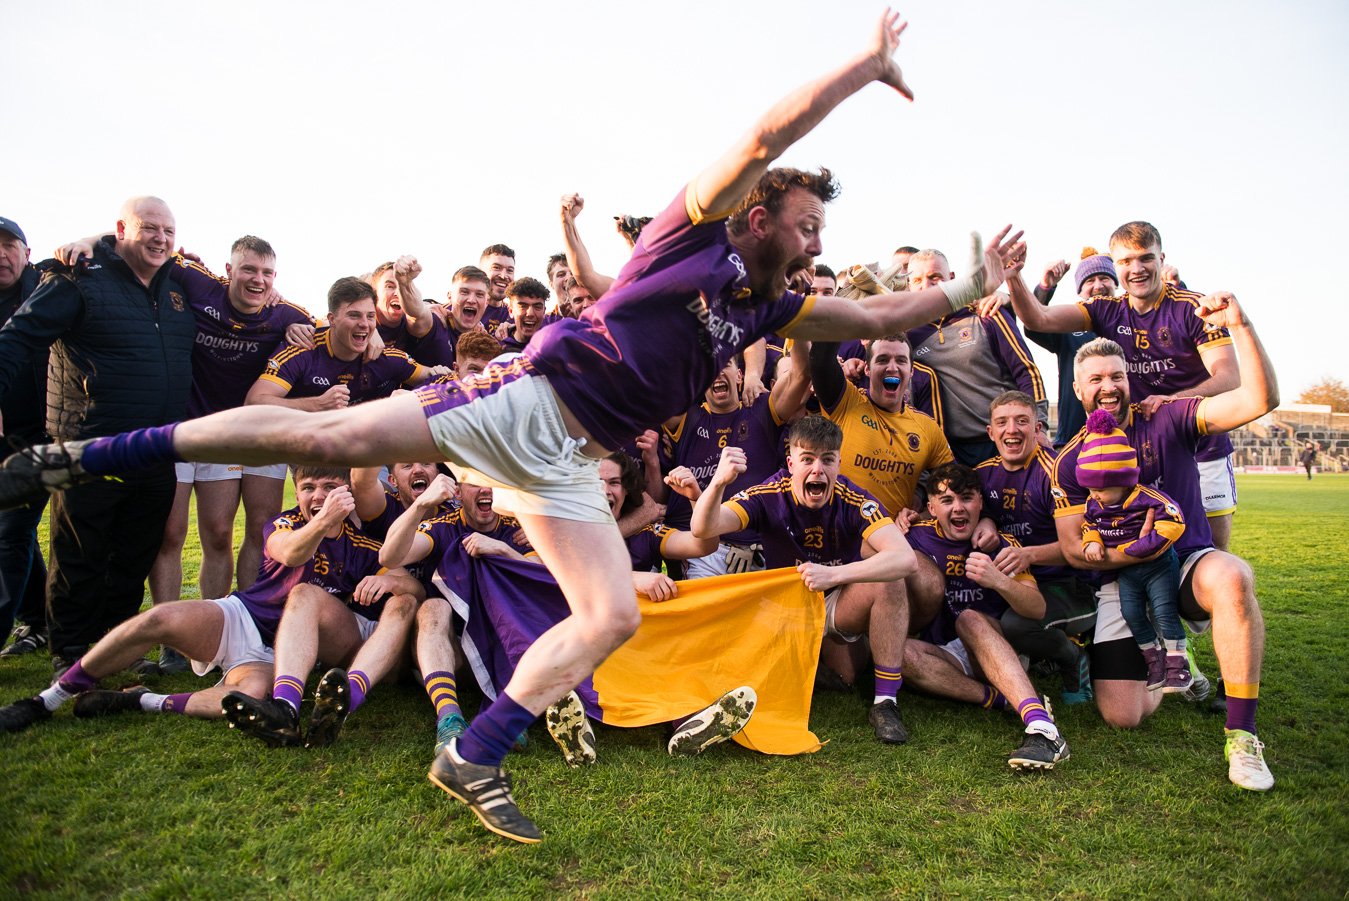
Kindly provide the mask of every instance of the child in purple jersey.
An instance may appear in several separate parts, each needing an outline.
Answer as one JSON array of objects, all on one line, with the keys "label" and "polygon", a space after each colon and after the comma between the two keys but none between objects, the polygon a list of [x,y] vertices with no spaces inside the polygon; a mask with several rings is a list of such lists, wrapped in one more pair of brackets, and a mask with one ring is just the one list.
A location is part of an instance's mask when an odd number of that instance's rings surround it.
[{"label": "child in purple jersey", "polygon": [[[1046,604],[1032,575],[1024,572],[1014,577],[1000,571],[991,554],[976,550],[972,540],[983,509],[978,475],[964,464],[948,463],[935,470],[930,478],[927,506],[931,519],[911,526],[908,539],[924,559],[920,570],[934,563],[945,585],[944,608],[920,640],[911,639],[906,646],[905,665],[912,685],[935,695],[987,707],[1014,706],[1025,725],[1025,742],[1008,759],[1014,769],[1049,769],[1070,757],[1068,747],[996,621],[1009,606],[1030,620],[1043,618]],[[999,534],[997,547],[1015,546],[1015,540]]]},{"label": "child in purple jersey", "polygon": [[1141,650],[1148,668],[1148,690],[1165,689],[1167,693],[1178,693],[1190,688],[1192,677],[1186,655],[1185,633],[1178,614],[1179,561],[1172,546],[1186,528],[1176,503],[1160,492],[1138,485],[1137,455],[1109,412],[1097,408],[1088,418],[1076,466],[1078,484],[1090,490],[1083,527],[1083,556],[1092,563],[1103,561],[1105,548],[1115,548],[1140,561],[1117,571],[1121,611]]},{"label": "child in purple jersey", "polygon": [[905,24],[887,10],[863,52],[833,71],[797,89],[769,110],[728,152],[681,190],[670,207],[648,226],[614,287],[580,319],[560,322],[536,334],[522,359],[490,367],[470,384],[435,386],[347,410],[310,414],[276,408],[246,408],[151,431],[143,430],[91,443],[34,448],[7,461],[0,483],[0,506],[20,503],[49,488],[57,491],[76,480],[171,459],[263,463],[281,459],[373,465],[392,459],[446,458],[458,472],[499,488],[497,500],[519,518],[572,606],[572,615],[549,630],[522,656],[504,693],[433,764],[431,780],[471,808],[487,828],[516,841],[538,842],[539,832],[515,804],[500,765],[521,730],[578,683],[636,630],[639,617],[627,553],[596,479],[597,459],[643,430],[688,409],[730,357],[767,332],[786,330],[793,338],[830,340],[889,334],[926,322],[992,292],[1018,245],[1008,227],[984,250],[977,237],[964,276],[926,291],[872,296],[859,302],[798,296],[786,290],[787,274],[805,268],[820,251],[825,203],[838,191],[831,175],[768,167],[841,102],[874,81],[911,96],[894,56]]},{"label": "child in purple jersey", "polygon": [[[295,573],[263,570],[257,583],[239,596],[255,619],[266,613],[275,632],[275,675],[270,699],[260,699],[237,692],[226,693],[220,704],[231,727],[274,746],[327,746],[336,740],[347,717],[364,702],[371,688],[399,662],[423,590],[406,571],[381,568],[378,543],[356,529],[349,470],[335,467],[298,468],[295,493],[300,514],[278,517],[267,547],[278,567],[299,567]],[[299,712],[307,675],[319,659],[338,665],[326,671],[315,690],[313,710],[306,731],[301,735]],[[266,604],[283,586],[287,587],[284,613]]]},{"label": "child in purple jersey", "polygon": [[874,498],[839,476],[842,431],[834,422],[817,415],[807,415],[790,428],[787,469],[723,502],[724,491],[747,467],[744,450],[730,445],[723,450],[718,468],[694,508],[690,531],[699,538],[713,538],[751,526],[762,536],[768,568],[795,567],[807,588],[825,594],[826,634],[851,644],[868,634],[875,662],[876,692],[867,716],[879,741],[901,745],[909,738],[897,705],[909,618],[907,603],[899,580],[913,570],[914,556],[902,533]]}]

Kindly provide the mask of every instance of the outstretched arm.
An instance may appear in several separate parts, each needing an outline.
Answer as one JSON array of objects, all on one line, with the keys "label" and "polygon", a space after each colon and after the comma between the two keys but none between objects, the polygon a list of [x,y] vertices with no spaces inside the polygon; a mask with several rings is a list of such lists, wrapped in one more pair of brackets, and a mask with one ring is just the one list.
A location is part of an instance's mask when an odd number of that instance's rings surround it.
[{"label": "outstretched arm", "polygon": [[775,159],[808,133],[844,100],[873,81],[889,85],[909,99],[913,97],[893,56],[898,49],[900,36],[908,25],[887,8],[867,50],[840,68],[795,90],[767,111],[728,152],[694,179],[692,196],[701,212],[711,215],[723,214],[736,207]]},{"label": "outstretched arm", "polygon": [[561,218],[565,253],[570,271],[578,283],[589,291],[594,298],[599,299],[609,290],[615,279],[609,276],[600,274],[594,269],[589,253],[579,235],[575,220],[584,207],[584,201],[579,194],[573,193],[561,197]]},{"label": "outstretched arm", "polygon": [[1228,432],[1254,420],[1275,408],[1279,402],[1277,380],[1270,360],[1254,328],[1240,307],[1235,296],[1227,292],[1218,292],[1200,299],[1196,313],[1212,327],[1227,327],[1231,335],[1239,363],[1239,383],[1236,388],[1201,401],[1199,412],[1210,434]]},{"label": "outstretched arm", "polygon": [[403,255],[395,262],[394,272],[398,283],[402,306],[407,322],[408,334],[415,338],[421,338],[428,334],[433,326],[432,315],[414,281],[423,270],[414,256]]}]

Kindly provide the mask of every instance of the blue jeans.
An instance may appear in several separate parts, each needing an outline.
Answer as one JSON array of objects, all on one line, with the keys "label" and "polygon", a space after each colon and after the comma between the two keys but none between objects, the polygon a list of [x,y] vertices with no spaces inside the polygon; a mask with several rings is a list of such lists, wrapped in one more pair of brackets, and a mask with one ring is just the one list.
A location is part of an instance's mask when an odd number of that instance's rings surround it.
[{"label": "blue jeans", "polygon": [[45,633],[45,593],[46,569],[38,543],[37,528],[47,504],[47,497],[20,507],[0,512],[0,640],[9,635],[16,619]]},{"label": "blue jeans", "polygon": [[1144,647],[1156,643],[1158,631],[1163,639],[1175,641],[1185,640],[1185,633],[1178,614],[1178,595],[1180,579],[1180,566],[1177,554],[1173,548],[1154,560],[1132,565],[1118,571],[1118,580],[1121,611],[1137,642]]}]

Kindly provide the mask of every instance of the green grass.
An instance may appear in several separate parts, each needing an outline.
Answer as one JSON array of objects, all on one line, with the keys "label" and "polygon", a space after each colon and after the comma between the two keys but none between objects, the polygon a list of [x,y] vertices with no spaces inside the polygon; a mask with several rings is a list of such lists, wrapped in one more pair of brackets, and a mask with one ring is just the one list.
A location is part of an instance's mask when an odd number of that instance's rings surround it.
[{"label": "green grass", "polygon": [[[518,800],[546,833],[543,844],[526,848],[487,835],[470,815],[425,780],[433,739],[431,706],[417,685],[382,685],[350,722],[339,744],[323,751],[271,750],[231,733],[221,724],[160,715],[77,722],[66,710],[24,734],[0,736],[0,895],[56,897],[626,897],[1069,896],[1255,896],[1343,898],[1349,890],[1349,737],[1344,649],[1349,646],[1345,578],[1349,537],[1349,478],[1243,477],[1234,548],[1254,564],[1269,635],[1260,714],[1261,732],[1278,785],[1266,796],[1241,792],[1226,782],[1220,720],[1172,699],[1137,732],[1112,731],[1088,708],[1057,711],[1074,757],[1052,774],[1018,777],[1004,763],[1020,732],[1012,718],[905,694],[902,707],[914,738],[903,748],[881,748],[871,736],[861,699],[817,694],[811,727],[828,743],[818,755],[770,759],[731,746],[688,762],[667,757],[661,729],[600,730],[598,766],[568,771],[543,730],[536,726],[528,752],[509,758]],[[0,662],[0,699],[31,694],[48,682],[46,657]],[[151,681],[157,689],[188,690],[203,683],[183,675]],[[1200,644],[1200,665],[1213,672],[1211,642]]]}]

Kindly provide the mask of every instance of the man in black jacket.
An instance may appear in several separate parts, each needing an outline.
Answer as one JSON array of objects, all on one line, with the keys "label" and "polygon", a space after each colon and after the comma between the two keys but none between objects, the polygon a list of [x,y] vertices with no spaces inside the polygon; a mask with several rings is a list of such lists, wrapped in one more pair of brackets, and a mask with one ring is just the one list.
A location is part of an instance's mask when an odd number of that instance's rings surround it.
[{"label": "man in black jacket", "polygon": [[[59,442],[116,434],[127,429],[157,425],[183,419],[191,378],[191,353],[195,336],[194,318],[178,285],[170,280],[169,262],[176,238],[174,217],[163,200],[139,196],[124,203],[114,236],[97,244],[92,260],[71,270],[54,264],[25,304],[0,330],[0,397],[7,401],[27,374],[30,360],[50,347],[47,394],[47,431]],[[172,466],[161,465],[130,475],[120,481],[101,481],[77,487],[51,501],[51,568],[48,579],[48,621],[54,667],[59,671],[111,628],[137,612],[143,600],[143,584],[156,554],[176,486]]]},{"label": "man in black jacket", "polygon": [[[37,538],[37,527],[47,503],[46,497],[14,509],[0,512],[0,636],[8,635],[11,625],[18,623],[13,642],[1,652],[0,656],[14,656],[36,650],[47,643],[45,604],[46,569]],[[45,442],[45,406],[47,355],[44,351],[31,359],[28,367],[20,370],[9,391],[0,396],[0,417],[5,433],[24,445]],[[39,271],[30,263],[30,252],[24,232],[14,221],[0,217],[0,327],[12,316],[35,289],[39,279]]]}]

